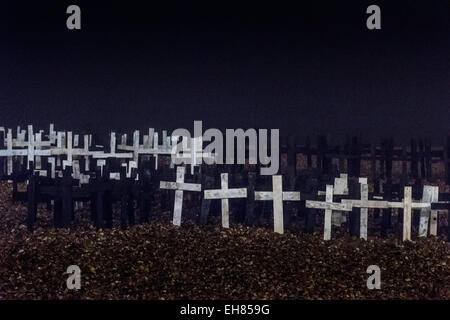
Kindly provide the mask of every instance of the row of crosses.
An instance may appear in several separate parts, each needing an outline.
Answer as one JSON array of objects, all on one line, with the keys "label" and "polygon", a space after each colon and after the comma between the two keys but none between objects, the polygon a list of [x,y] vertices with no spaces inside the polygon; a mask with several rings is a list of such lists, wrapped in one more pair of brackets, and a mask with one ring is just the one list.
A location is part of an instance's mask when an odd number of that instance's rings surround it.
[{"label": "row of crosses", "polygon": [[[127,145],[127,134],[122,134],[120,142],[116,141],[116,136],[115,132],[110,132],[110,151],[106,152],[102,150],[90,150],[92,143],[92,135],[84,134],[84,144],[83,148],[78,147],[80,143],[80,136],[69,131],[54,131],[54,125],[50,124],[48,135],[42,129],[35,133],[32,125],[28,125],[27,131],[17,126],[17,137],[13,138],[13,130],[0,127],[0,131],[4,133],[4,143],[7,149],[0,149],[0,157],[7,157],[7,174],[11,176],[13,169],[13,157],[26,158],[27,168],[31,160],[35,165],[35,169],[39,171],[41,175],[46,175],[46,170],[41,170],[41,157],[47,157],[48,161],[52,166],[52,179],[57,174],[61,176],[62,172],[55,173],[55,165],[61,166],[61,156],[66,156],[66,164],[77,168],[80,161],[73,158],[84,158],[86,171],[90,169],[90,159],[95,160],[97,166],[103,168],[106,159],[111,158],[119,159],[137,163],[140,156],[153,156],[155,160],[155,169],[158,169],[158,155],[171,156],[175,154],[174,146],[181,137],[185,152],[177,155],[178,160],[187,163],[191,163],[191,174],[194,174],[194,167],[200,164],[199,157],[213,159],[213,154],[200,152],[201,140],[194,137],[189,148],[187,140],[180,136],[169,136],[166,130],[162,130],[162,144],[159,144],[159,135],[153,128],[149,128],[147,135],[143,135],[141,145],[139,129],[134,131],[132,145]],[[169,164],[174,167],[172,160]],[[28,134],[28,140],[24,139]],[[43,140],[45,136],[49,140]]]},{"label": "row of crosses", "polygon": [[[283,201],[300,201],[300,192],[284,192],[282,189],[282,175],[274,175],[272,178],[273,192],[263,191],[255,191],[255,200],[269,200],[273,201],[274,222],[274,231],[280,233],[284,233],[283,218]],[[221,189],[204,190],[204,199],[220,199],[222,211],[222,227],[229,228],[229,199],[238,198],[247,198],[247,188],[228,188],[228,173],[221,173]],[[183,191],[194,191],[201,192],[201,184],[184,183],[185,167],[177,167],[176,182],[160,181],[160,189],[166,189],[175,190],[174,210],[173,219],[173,225],[181,226],[181,215],[183,196]]]},{"label": "row of crosses", "polygon": [[[403,241],[411,240],[411,215],[413,209],[421,209],[421,215],[419,236],[426,235],[431,204],[438,201],[438,187],[424,186],[424,197],[421,202],[412,202],[412,187],[405,187],[403,201],[397,202],[368,199],[368,187],[367,178],[360,178],[361,194],[361,200],[342,199],[339,203],[333,201],[333,194],[335,186],[327,184],[325,194],[325,201],[306,200],[306,208],[325,210],[324,229],[324,240],[331,240],[332,215],[336,213],[352,211],[353,207],[361,209],[360,222],[360,238],[367,240],[368,208],[374,208],[382,209],[393,208],[403,209]],[[254,200],[265,200],[273,202],[274,232],[284,234],[283,215],[283,201],[301,201],[300,192],[287,192],[282,190],[282,175],[272,175],[272,191],[254,191]],[[189,183],[184,182],[185,174],[185,167],[177,167],[176,182],[160,181],[160,189],[175,190],[175,195],[173,217],[173,225],[181,226],[181,218],[183,198],[183,191],[202,192],[201,184]],[[221,199],[222,227],[229,228],[229,199],[247,197],[247,188],[228,188],[228,173],[221,173],[221,189],[204,190],[204,199]],[[319,191],[319,195],[324,193]]]}]

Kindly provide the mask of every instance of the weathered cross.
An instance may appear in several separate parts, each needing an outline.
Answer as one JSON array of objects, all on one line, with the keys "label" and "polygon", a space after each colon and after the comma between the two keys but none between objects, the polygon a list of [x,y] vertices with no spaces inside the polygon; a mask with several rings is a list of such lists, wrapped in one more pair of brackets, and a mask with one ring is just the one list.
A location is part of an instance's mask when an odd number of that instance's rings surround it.
[{"label": "weathered cross", "polygon": [[[420,214],[419,237],[426,237],[428,232],[428,227],[430,219],[430,210],[431,214],[430,233],[432,235],[436,235],[435,231],[437,228],[435,227],[437,219],[434,218],[438,215],[436,210],[431,210],[431,206],[430,208],[422,208]],[[427,203],[433,203],[438,202],[439,192],[439,187],[426,185],[423,188],[422,202]]]},{"label": "weathered cross", "polygon": [[368,215],[368,208],[388,208],[388,202],[386,201],[368,200],[368,183],[367,178],[359,178],[361,199],[359,200],[353,200],[343,199],[341,202],[345,204],[349,204],[352,207],[361,208],[360,213],[360,238],[367,240]]},{"label": "weathered cross", "polygon": [[388,206],[391,208],[398,208],[403,209],[403,241],[411,241],[411,219],[412,209],[416,209],[431,208],[431,203],[412,202],[412,187],[408,186],[404,188],[404,198],[402,202],[388,202]]},{"label": "weathered cross", "polygon": [[181,225],[181,217],[183,197],[183,191],[192,191],[201,192],[201,184],[187,183],[184,182],[185,171],[185,167],[178,167],[176,174],[176,182],[160,181],[160,188],[163,189],[175,190],[174,210],[173,215],[173,224],[179,226]]},{"label": "weathered cross", "polygon": [[255,191],[255,200],[273,200],[274,228],[274,232],[282,234],[284,233],[283,216],[283,201],[300,201],[300,192],[284,192],[282,189],[282,175],[272,175],[273,192],[261,191]]},{"label": "weathered cross", "polygon": [[207,190],[204,191],[204,199],[221,199],[222,215],[222,226],[225,228],[229,228],[229,203],[228,199],[233,198],[247,198],[247,188],[238,188],[228,189],[228,173],[221,173],[221,189],[217,189]]},{"label": "weathered cross", "polygon": [[[348,175],[346,174],[341,173],[339,178],[335,178],[334,181],[333,195],[347,195],[349,194],[348,185]],[[332,215],[332,225],[337,226],[341,226],[346,220],[346,216],[341,212],[333,212]],[[323,191],[319,190],[318,193],[319,196],[323,196],[326,195],[326,191]]]},{"label": "weathered cross", "polygon": [[325,202],[308,200],[306,202],[306,207],[316,209],[325,209],[324,230],[324,240],[331,240],[331,219],[333,210],[336,211],[352,211],[351,205],[342,203],[333,203],[333,185],[326,185],[326,197]]},{"label": "weathered cross", "polygon": [[[433,201],[419,202],[412,202],[412,187],[404,187],[404,198],[402,202],[377,201],[378,200],[367,200],[365,195],[363,193],[367,194],[367,192],[363,190],[363,184],[362,183],[361,188],[361,200],[353,200],[343,199],[341,203],[348,205],[352,207],[358,207],[363,209],[372,208],[376,208],[380,209],[391,208],[404,209],[403,220],[403,240],[411,240],[411,215],[412,209],[425,209],[429,210]],[[361,219],[364,219],[366,222],[361,221],[361,227],[365,223],[365,228],[364,232],[367,232],[367,214],[364,214],[364,211],[361,211]],[[362,238],[364,234],[362,232],[361,236]]]},{"label": "weathered cross", "polygon": [[[22,134],[15,144],[13,141],[12,134],[12,130],[8,129],[6,140],[7,144],[7,150],[0,150],[0,156],[7,156],[7,171],[8,175],[12,174],[12,157],[15,156],[27,157],[27,169],[30,161],[34,162],[35,156],[50,156],[50,150],[35,150],[35,146],[40,146],[47,145],[40,142],[36,142],[33,132],[33,128],[29,124],[28,129],[29,142],[24,140]],[[18,146],[27,148],[25,149],[12,149]]]}]

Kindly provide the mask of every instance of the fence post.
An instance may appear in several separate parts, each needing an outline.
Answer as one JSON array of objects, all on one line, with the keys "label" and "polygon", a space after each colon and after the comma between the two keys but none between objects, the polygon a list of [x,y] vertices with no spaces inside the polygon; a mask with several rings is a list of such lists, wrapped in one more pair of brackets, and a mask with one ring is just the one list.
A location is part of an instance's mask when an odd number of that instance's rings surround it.
[{"label": "fence post", "polygon": [[407,163],[407,148],[405,144],[402,148],[402,153],[401,157],[402,165],[401,184],[404,186],[408,184],[408,180]]},{"label": "fence post", "polygon": [[27,190],[28,202],[27,223],[27,227],[29,231],[33,231],[33,225],[36,220],[37,214],[37,197],[36,193],[37,183],[37,176],[34,172],[34,164],[31,160],[29,163],[29,174]]},{"label": "fence post", "polygon": [[429,182],[431,182],[432,178],[432,148],[430,139],[426,139],[425,142],[425,154],[426,174],[426,180]]},{"label": "fence post", "polygon": [[353,156],[354,166],[353,164],[354,174],[352,174],[356,177],[359,177],[361,172],[361,161],[362,143],[361,139],[357,137],[353,137],[352,146],[353,144]]},{"label": "fence post", "polygon": [[305,146],[305,152],[307,164],[307,168],[311,168],[312,166],[312,161],[311,148],[311,144],[310,137],[308,136],[306,137]]},{"label": "fence post", "polygon": [[[6,172],[5,163],[6,163],[5,158],[6,157],[0,157],[0,179],[2,179]],[[1,130],[0,131],[0,150],[3,150],[5,147],[4,143],[5,141],[5,131]]]},{"label": "fence post", "polygon": [[255,222],[255,201],[254,197],[256,181],[256,173],[254,172],[248,172],[247,194],[246,203],[246,208],[245,223],[248,225],[253,225]]},{"label": "fence post", "polygon": [[386,172],[386,179],[390,182],[388,183],[392,183],[392,171],[393,159],[394,145],[394,141],[392,137],[387,140],[386,149],[386,166],[385,164]]},{"label": "fence post", "polygon": [[[305,188],[307,192],[303,193],[302,200],[317,200],[318,197],[319,183],[318,179],[312,176],[307,178]],[[305,232],[311,235],[314,231],[315,222],[316,218],[316,210],[305,206],[305,213],[306,218],[305,225]]]},{"label": "fence post", "polygon": [[[349,227],[350,235],[353,236],[359,236],[360,234],[360,208],[353,207],[351,212],[350,213],[350,222]],[[360,185],[358,179],[359,178],[352,178],[348,180],[349,186],[349,193],[351,197],[351,199],[361,199]]]},{"label": "fence post", "polygon": [[[202,180],[203,190],[212,189],[215,187],[215,175],[217,170],[207,167],[205,171],[203,172],[202,176]],[[206,225],[207,223],[210,210],[211,206],[211,202],[212,200],[204,198],[204,192],[201,192],[201,202],[200,217],[199,221],[201,225]],[[216,165],[213,166],[216,167]]]},{"label": "fence post", "polygon": [[119,185],[120,195],[120,214],[121,226],[122,228],[126,228],[128,224],[128,218],[129,214],[128,213],[129,208],[128,201],[129,203],[128,191],[126,185],[126,167],[121,167],[120,170],[120,178],[119,182],[120,186]]},{"label": "fence post", "polygon": [[418,164],[417,145],[417,141],[414,139],[412,139],[411,142],[411,175],[414,179],[418,179]]},{"label": "fence post", "polygon": [[[389,208],[385,208],[387,209],[383,209],[382,223],[381,230],[381,236],[383,237],[387,237],[388,231],[391,225],[391,209]],[[391,182],[389,179],[384,185],[384,194],[383,199],[386,201],[391,201],[392,199],[392,187]]]},{"label": "fence post", "polygon": [[445,178],[446,184],[450,184],[450,164],[449,160],[450,154],[450,135],[448,135],[446,139],[446,143],[444,146],[444,151],[443,149],[444,155],[444,162],[445,174]]},{"label": "fence post", "polygon": [[73,214],[72,188],[72,175],[71,177],[72,170],[71,166],[66,166],[63,171],[63,175],[61,189],[62,212],[61,219],[62,227],[66,228],[70,227],[71,221]]},{"label": "fence post", "polygon": [[424,144],[423,140],[420,140],[419,143],[419,152],[420,164],[420,168],[421,178],[424,179],[425,179],[426,175],[425,162],[425,157]]},{"label": "fence post", "polygon": [[290,135],[288,136],[287,147],[287,172],[288,176],[295,176],[297,171],[297,151],[296,146],[297,148],[297,142],[296,135]]}]

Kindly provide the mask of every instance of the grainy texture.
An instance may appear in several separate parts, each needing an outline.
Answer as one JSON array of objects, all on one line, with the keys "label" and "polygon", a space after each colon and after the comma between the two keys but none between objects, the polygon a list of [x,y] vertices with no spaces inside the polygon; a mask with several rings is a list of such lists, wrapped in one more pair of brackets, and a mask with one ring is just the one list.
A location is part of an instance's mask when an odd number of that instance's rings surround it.
[{"label": "grainy texture", "polygon": [[[402,298],[450,299],[450,250],[448,244],[439,238],[421,238],[416,241],[403,243],[399,237],[385,239],[369,237],[368,241],[341,235],[329,241],[322,241],[321,234],[307,235],[293,234],[289,229],[283,236],[272,231],[269,223],[265,228],[250,227],[234,224],[228,230],[220,227],[220,218],[207,226],[199,226],[188,221],[178,228],[171,225],[171,212],[161,212],[158,207],[154,208],[159,220],[125,229],[97,230],[88,224],[89,212],[76,212],[77,226],[74,230],[52,229],[50,215],[43,207],[39,207],[37,229],[29,234],[23,224],[27,215],[25,206],[12,203],[10,189],[5,183],[0,183],[0,299],[180,299],[184,298],[195,299],[383,299]],[[66,290],[66,268],[75,263],[81,268],[81,291]],[[368,290],[366,268],[373,263],[381,268],[381,290]]]}]

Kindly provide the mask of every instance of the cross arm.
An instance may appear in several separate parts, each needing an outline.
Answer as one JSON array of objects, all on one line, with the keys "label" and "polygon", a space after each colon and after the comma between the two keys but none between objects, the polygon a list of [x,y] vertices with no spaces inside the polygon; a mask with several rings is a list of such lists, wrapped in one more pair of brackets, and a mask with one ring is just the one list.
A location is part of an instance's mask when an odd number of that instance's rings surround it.
[{"label": "cross arm", "polygon": [[239,188],[234,189],[228,189],[224,190],[222,189],[210,190],[206,190],[204,191],[205,199],[213,199],[234,198],[243,198],[247,197],[247,189],[245,188]]},{"label": "cross arm", "polygon": [[320,209],[330,210],[345,211],[352,211],[352,208],[350,204],[341,203],[337,203],[325,202],[308,200],[306,202],[306,206],[307,208]]}]

